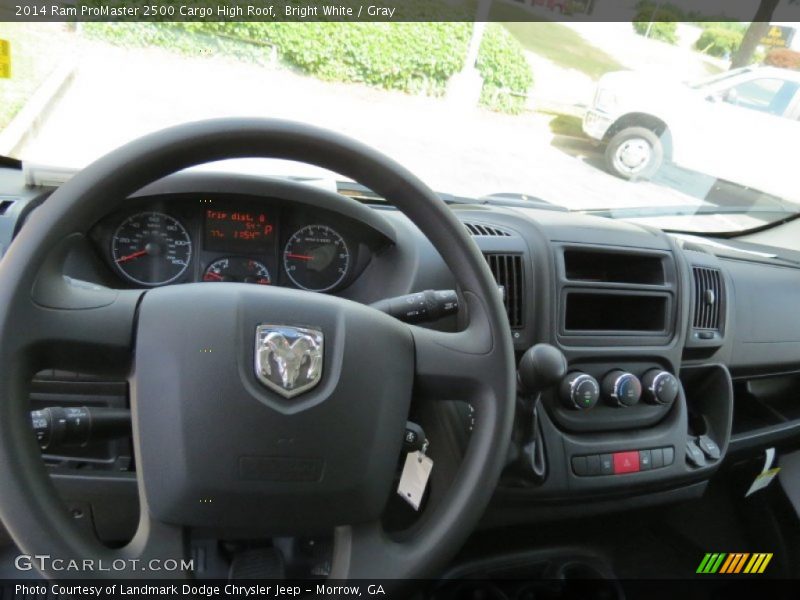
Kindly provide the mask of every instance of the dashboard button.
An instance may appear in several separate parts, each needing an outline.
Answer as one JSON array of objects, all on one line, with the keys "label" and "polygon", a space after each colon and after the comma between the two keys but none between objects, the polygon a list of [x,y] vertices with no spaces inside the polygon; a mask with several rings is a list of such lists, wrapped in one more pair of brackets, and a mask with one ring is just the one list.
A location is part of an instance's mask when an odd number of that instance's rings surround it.
[{"label": "dashboard button", "polygon": [[587,475],[593,476],[600,475],[601,470],[600,465],[600,455],[592,455],[586,457],[587,461]]},{"label": "dashboard button", "polygon": [[575,475],[581,476],[585,476],[588,474],[587,469],[587,461],[585,456],[579,456],[575,457],[572,457],[572,468]]},{"label": "dashboard button", "polygon": [[613,456],[610,454],[601,454],[600,457],[600,475],[614,475],[614,467]]},{"label": "dashboard button", "polygon": [[663,452],[661,448],[651,449],[651,454],[652,468],[655,469],[662,468],[664,465],[664,461]]},{"label": "dashboard button", "polygon": [[640,471],[650,470],[652,467],[652,459],[650,450],[643,450],[639,452]]},{"label": "dashboard button", "polygon": [[674,447],[663,447],[664,465],[665,467],[673,464],[674,460]]},{"label": "dashboard button", "polygon": [[613,453],[614,467],[614,474],[621,474],[637,472],[640,470],[639,455],[639,451],[629,451],[625,452]]}]

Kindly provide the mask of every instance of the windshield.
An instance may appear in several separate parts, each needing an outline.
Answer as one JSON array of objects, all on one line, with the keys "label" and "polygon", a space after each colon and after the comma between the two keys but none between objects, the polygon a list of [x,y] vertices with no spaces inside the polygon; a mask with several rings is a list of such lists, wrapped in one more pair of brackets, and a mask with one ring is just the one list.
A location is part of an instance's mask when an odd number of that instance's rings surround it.
[{"label": "windshield", "polygon": [[[793,217],[800,207],[795,146],[800,137],[800,36],[794,36],[797,23],[774,24],[749,52],[739,51],[750,22],[652,22],[642,14],[627,22],[586,22],[585,4],[556,0],[530,0],[525,3],[497,1],[503,22],[300,22],[0,23],[0,153],[31,163],[77,169],[136,137],[177,123],[214,117],[253,116],[299,120],[350,135],[394,158],[439,192],[472,198],[503,194],[539,199],[565,208],[646,223],[670,230],[701,232],[741,232]],[[246,161],[227,167],[285,176],[329,176],[312,167],[280,161]]]}]

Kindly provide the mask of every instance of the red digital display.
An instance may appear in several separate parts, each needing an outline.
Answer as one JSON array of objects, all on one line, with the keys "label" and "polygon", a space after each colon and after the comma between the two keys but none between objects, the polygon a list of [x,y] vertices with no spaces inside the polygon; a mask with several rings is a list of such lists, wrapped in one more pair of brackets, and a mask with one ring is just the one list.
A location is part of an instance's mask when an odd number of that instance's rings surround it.
[{"label": "red digital display", "polygon": [[205,215],[205,247],[210,250],[216,250],[236,252],[262,252],[269,249],[274,236],[274,225],[267,213],[258,211],[251,211],[207,209]]}]

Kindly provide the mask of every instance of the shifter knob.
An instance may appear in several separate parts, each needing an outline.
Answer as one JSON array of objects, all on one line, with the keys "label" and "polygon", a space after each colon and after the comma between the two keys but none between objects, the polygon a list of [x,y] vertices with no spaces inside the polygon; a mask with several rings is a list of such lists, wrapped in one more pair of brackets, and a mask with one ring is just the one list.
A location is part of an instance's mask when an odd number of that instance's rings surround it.
[{"label": "shifter knob", "polygon": [[521,358],[518,368],[518,379],[522,392],[529,395],[534,395],[556,384],[563,378],[567,371],[567,362],[562,352],[550,344],[537,344],[528,349]]}]

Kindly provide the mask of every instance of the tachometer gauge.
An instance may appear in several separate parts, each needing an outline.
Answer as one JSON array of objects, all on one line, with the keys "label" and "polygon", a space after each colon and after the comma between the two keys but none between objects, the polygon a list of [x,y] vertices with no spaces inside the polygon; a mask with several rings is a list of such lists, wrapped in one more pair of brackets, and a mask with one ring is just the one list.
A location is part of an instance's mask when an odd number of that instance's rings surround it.
[{"label": "tachometer gauge", "polygon": [[258,261],[243,257],[229,257],[216,260],[210,264],[204,273],[203,280],[213,282],[240,282],[267,285],[271,284],[271,280],[269,272],[266,266]]},{"label": "tachometer gauge", "polygon": [[156,212],[143,212],[131,216],[121,223],[113,235],[111,246],[112,259],[116,267],[123,276],[134,283],[149,286],[157,286],[176,281],[187,269],[191,258],[192,248],[191,238],[182,224],[174,218],[165,214]]},{"label": "tachometer gauge", "polygon": [[324,225],[308,225],[294,233],[287,242],[283,254],[284,268],[288,276],[297,287],[308,290],[322,292],[331,290],[341,283],[347,273],[350,260],[349,250],[342,236],[332,228]]}]

